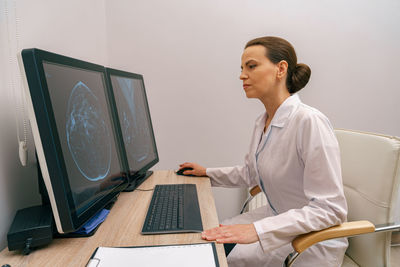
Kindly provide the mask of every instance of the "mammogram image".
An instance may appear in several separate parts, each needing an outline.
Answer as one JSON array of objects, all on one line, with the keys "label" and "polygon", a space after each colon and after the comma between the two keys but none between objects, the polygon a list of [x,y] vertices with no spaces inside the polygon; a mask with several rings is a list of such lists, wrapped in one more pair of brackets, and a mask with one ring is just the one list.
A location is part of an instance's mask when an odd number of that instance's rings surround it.
[{"label": "mammogram image", "polygon": [[125,105],[120,106],[120,118],[124,141],[127,148],[127,153],[129,153],[134,160],[138,163],[148,158],[150,152],[150,146],[148,145],[151,141],[148,131],[148,124],[142,98],[143,98],[142,92],[134,88],[134,84],[132,79],[120,78],[118,76],[117,81],[123,97],[122,98],[125,103]]},{"label": "mammogram image", "polygon": [[97,98],[90,88],[80,81],[73,87],[68,100],[68,106],[66,114],[66,135],[69,150],[76,165],[84,177],[91,181],[95,181],[100,180],[106,177],[110,170],[111,158],[111,134],[105,121],[104,113]]}]

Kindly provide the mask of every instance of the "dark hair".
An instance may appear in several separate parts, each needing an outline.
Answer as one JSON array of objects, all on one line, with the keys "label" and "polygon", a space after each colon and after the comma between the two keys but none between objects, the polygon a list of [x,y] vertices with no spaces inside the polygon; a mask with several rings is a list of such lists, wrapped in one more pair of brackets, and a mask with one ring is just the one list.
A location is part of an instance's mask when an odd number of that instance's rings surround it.
[{"label": "dark hair", "polygon": [[292,45],[287,41],[281,38],[277,37],[268,36],[254,39],[250,41],[246,44],[245,49],[251,46],[260,45],[266,47],[266,56],[272,63],[276,64],[283,60],[285,60],[288,64],[287,76],[286,83],[288,90],[291,94],[295,93],[304,87],[308,82],[311,75],[311,70],[308,65],[301,63],[297,64],[297,57],[294,49]]}]

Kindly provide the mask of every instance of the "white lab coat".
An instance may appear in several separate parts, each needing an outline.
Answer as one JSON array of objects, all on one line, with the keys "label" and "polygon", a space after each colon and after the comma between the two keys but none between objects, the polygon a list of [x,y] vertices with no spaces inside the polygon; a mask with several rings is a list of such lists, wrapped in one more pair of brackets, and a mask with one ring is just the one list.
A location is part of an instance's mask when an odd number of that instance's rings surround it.
[{"label": "white lab coat", "polygon": [[[246,266],[281,266],[287,255],[293,250],[290,243],[297,235],[325,228],[345,222],[347,214],[347,206],[343,191],[341,172],[339,147],[331,125],[327,118],[319,111],[302,103],[296,93],[286,99],[277,110],[267,130],[263,132],[267,116],[266,112],[259,116],[256,121],[249,152],[245,158],[245,164],[241,166],[218,168],[207,168],[207,174],[211,179],[212,186],[236,187],[240,186],[251,187],[258,184],[262,188],[270,203],[265,206],[222,222],[223,224],[254,223],[259,239],[257,243],[250,244],[238,244],[231,252],[228,257],[228,263],[230,267]],[[346,239],[337,239],[320,243],[303,252],[293,266],[340,266],[348,244]]]}]

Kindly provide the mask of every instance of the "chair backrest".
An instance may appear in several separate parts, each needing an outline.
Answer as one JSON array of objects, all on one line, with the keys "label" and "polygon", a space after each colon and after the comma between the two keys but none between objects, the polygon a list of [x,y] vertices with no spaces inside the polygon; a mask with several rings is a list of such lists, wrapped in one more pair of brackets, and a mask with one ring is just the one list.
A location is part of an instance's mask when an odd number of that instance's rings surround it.
[{"label": "chair backrest", "polygon": [[[376,134],[346,130],[334,130],[339,143],[341,155],[342,172],[345,194],[348,205],[348,221],[363,220],[368,220],[376,225],[395,222],[399,222],[399,210],[400,156],[400,139],[396,137],[387,136]],[[350,257],[359,265],[365,267],[369,267],[390,266],[390,254],[391,232],[385,233],[375,233],[349,238],[349,247],[346,253]]]}]

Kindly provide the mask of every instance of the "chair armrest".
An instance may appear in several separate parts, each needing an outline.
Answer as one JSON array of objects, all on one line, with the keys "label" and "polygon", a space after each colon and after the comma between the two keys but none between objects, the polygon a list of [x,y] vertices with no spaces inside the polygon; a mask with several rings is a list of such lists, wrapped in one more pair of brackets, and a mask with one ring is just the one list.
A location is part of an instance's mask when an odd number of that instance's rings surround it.
[{"label": "chair armrest", "polygon": [[303,252],[303,251],[314,244],[325,240],[343,237],[347,237],[357,235],[375,232],[375,225],[368,221],[354,221],[352,222],[346,222],[340,225],[335,226],[319,231],[311,232],[306,234],[300,235],[292,241],[292,245],[295,251],[299,253]]},{"label": "chair armrest", "polygon": [[254,197],[256,195],[261,192],[261,188],[257,185],[255,186],[249,190],[250,195]]},{"label": "chair armrest", "polygon": [[249,203],[254,197],[256,195],[261,192],[261,190],[259,186],[257,185],[253,187],[249,190],[249,193],[251,195],[247,198],[240,212],[241,215],[246,209]]}]

